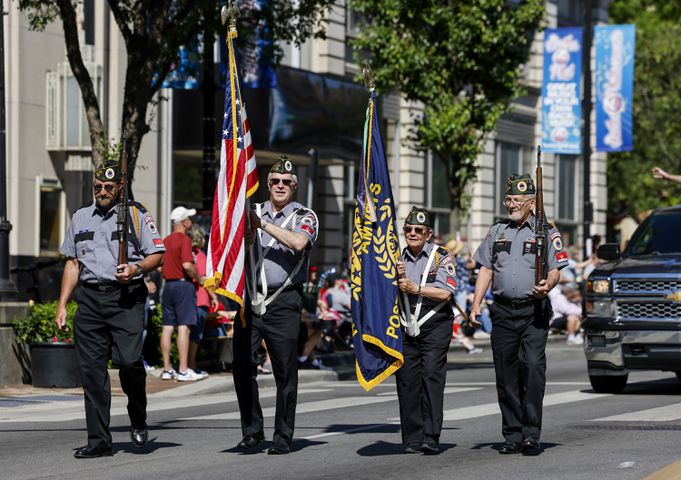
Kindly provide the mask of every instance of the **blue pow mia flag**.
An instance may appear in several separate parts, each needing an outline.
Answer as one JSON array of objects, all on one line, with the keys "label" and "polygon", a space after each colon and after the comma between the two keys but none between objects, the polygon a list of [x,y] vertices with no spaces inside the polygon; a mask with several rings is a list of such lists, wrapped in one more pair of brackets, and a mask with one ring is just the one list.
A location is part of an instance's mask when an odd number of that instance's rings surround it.
[{"label": "blue pow mia flag", "polygon": [[356,357],[356,372],[359,383],[367,392],[379,384],[403,365],[402,342],[398,305],[397,264],[400,255],[394,204],[388,170],[376,110],[376,94],[371,92],[365,121],[363,158],[360,165],[355,209],[350,266],[352,298],[353,332],[353,344]]}]

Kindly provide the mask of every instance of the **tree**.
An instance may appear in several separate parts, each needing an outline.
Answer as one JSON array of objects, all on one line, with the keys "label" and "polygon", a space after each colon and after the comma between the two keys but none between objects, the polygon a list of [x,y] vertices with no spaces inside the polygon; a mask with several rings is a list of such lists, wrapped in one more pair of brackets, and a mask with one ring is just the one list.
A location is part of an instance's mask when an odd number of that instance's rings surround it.
[{"label": "tree", "polygon": [[[132,176],[143,136],[150,131],[148,109],[173,63],[177,61],[179,48],[187,44],[209,26],[208,31],[224,31],[220,24],[220,3],[216,0],[108,0],[108,5],[115,19],[126,46],[127,62],[121,123],[119,136],[127,139],[129,169]],[[20,9],[26,13],[32,29],[41,30],[48,24],[57,19],[62,21],[68,61],[81,91],[90,133],[93,164],[98,167],[110,153],[106,128],[102,121],[100,105],[92,81],[83,61],[79,43],[77,23],[77,6],[83,0],[18,0]],[[270,27],[265,30],[274,44],[279,40],[298,44],[310,36],[323,36],[323,14],[334,0],[271,0],[269,9],[245,9],[239,19],[245,33],[253,30],[253,26],[265,23]]]},{"label": "tree", "polygon": [[681,116],[681,52],[672,39],[681,38],[681,6],[676,2],[645,0],[616,0],[610,7],[610,18],[613,23],[636,23],[633,117],[634,151],[611,153],[607,156],[608,210],[610,215],[615,218],[628,214],[636,215],[664,204],[681,204],[681,187],[674,183],[654,179],[650,171],[656,165],[674,174],[681,173]]},{"label": "tree", "polygon": [[359,39],[353,42],[358,59],[367,54],[371,61],[377,88],[384,91],[398,89],[410,100],[419,101],[424,105],[423,117],[416,119],[412,137],[422,149],[431,149],[444,163],[449,181],[449,194],[452,207],[464,211],[467,207],[466,184],[476,178],[476,159],[481,151],[484,138],[494,127],[500,116],[508,110],[511,100],[521,95],[521,66],[528,58],[533,35],[543,15],[543,0],[528,0],[514,5],[506,0],[470,0],[465,2],[448,0],[431,0],[424,2],[407,2],[399,0],[349,0],[350,7],[363,18]]}]

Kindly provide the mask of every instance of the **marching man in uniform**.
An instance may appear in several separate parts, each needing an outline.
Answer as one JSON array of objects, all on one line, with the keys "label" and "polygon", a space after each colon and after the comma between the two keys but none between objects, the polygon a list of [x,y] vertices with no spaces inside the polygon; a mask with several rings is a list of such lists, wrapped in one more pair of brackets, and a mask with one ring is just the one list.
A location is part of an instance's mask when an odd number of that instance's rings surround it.
[{"label": "marching man in uniform", "polygon": [[63,273],[56,322],[63,329],[66,321],[66,306],[75,288],[78,308],[74,321],[75,342],[84,394],[88,440],[88,444],[75,452],[75,458],[91,458],[112,455],[112,438],[109,429],[111,396],[107,362],[111,351],[113,363],[120,368],[119,373],[122,388],[128,398],[127,408],[131,423],[130,436],[135,446],[141,447],[146,444],[148,436],[146,421],[146,374],[142,357],[145,300],[148,293],[143,276],[161,265],[165,248],[150,213],[138,202],[129,202],[128,249],[128,264],[118,265],[117,211],[121,207],[119,200],[123,182],[120,168],[115,164],[94,171],[94,202],[79,209],[74,214],[61,250],[67,259]]},{"label": "marching man in uniform", "polygon": [[443,419],[443,400],[446,377],[446,359],[451,337],[453,319],[451,307],[452,297],[456,290],[455,269],[450,252],[429,242],[433,235],[432,215],[425,210],[413,207],[405,221],[404,232],[407,244],[397,268],[399,289],[408,297],[404,300],[405,332],[403,343],[404,364],[396,373],[396,378],[404,453],[439,454],[439,442]]},{"label": "marching man in uniform", "polygon": [[[251,246],[247,263],[250,267],[247,280],[252,314],[244,329],[239,321],[235,322],[235,358],[249,357],[250,365],[238,361],[234,371],[234,379],[240,407],[243,439],[237,446],[243,449],[255,449],[264,442],[263,417],[258,395],[256,352],[264,338],[270,356],[277,389],[273,443],[267,454],[286,454],[290,452],[294,428],[298,381],[298,357],[297,352],[303,297],[303,286],[307,280],[311,248],[317,237],[318,221],[315,213],[292,200],[298,184],[295,166],[283,155],[268,173],[270,200],[255,206],[255,212],[250,212],[250,229],[245,232],[246,243]],[[246,355],[240,351],[244,344],[250,351]]]},{"label": "marching man in uniform", "polygon": [[[542,407],[546,378],[546,359],[545,352],[549,321],[552,314],[547,294],[560,280],[560,270],[568,264],[559,233],[555,227],[550,228],[546,260],[547,278],[535,286],[536,227],[534,213],[536,188],[530,175],[512,175],[506,185],[504,204],[510,217],[493,225],[473,257],[481,266],[476,282],[470,320],[473,325],[479,325],[480,305],[491,282],[494,301],[489,308],[493,324],[491,339],[495,368],[498,398],[502,416],[502,433],[506,441],[499,453],[535,455],[543,452],[539,440],[541,431]],[[536,302],[540,302],[540,315],[535,314]]]}]

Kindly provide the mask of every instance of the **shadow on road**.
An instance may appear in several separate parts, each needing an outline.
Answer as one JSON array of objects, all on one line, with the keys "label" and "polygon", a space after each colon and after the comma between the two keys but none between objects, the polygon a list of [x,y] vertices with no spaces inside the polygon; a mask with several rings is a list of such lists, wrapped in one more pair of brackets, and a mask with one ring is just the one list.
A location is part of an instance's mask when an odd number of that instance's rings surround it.
[{"label": "shadow on road", "polygon": [[[480,450],[486,448],[490,448],[497,451],[501,450],[505,443],[493,442],[487,443],[479,443],[470,448],[473,450]],[[556,443],[551,443],[541,442],[541,446],[542,446],[544,450],[550,449],[558,446],[562,446],[562,444]]]},{"label": "shadow on road", "polygon": [[[378,441],[373,444],[361,448],[357,451],[358,455],[367,457],[384,456],[403,454],[404,447],[402,443],[393,443],[382,441]],[[457,446],[457,444],[441,443],[440,446],[440,453],[442,453]]]},{"label": "shadow on road", "polygon": [[139,454],[146,454],[154,452],[160,449],[176,447],[181,447],[182,444],[171,442],[156,442],[156,437],[149,439],[148,443],[143,447],[136,447],[130,442],[113,442],[113,451],[116,453],[126,453],[138,455]]}]

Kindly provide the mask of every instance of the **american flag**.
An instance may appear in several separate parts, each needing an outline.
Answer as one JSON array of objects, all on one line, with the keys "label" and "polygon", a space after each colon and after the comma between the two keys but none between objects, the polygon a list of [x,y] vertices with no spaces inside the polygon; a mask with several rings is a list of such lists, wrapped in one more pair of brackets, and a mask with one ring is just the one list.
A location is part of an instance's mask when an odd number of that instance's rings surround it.
[{"label": "american flag", "polygon": [[245,256],[244,237],[247,209],[247,199],[254,193],[258,186],[258,177],[250,130],[245,108],[241,98],[233,41],[237,32],[231,29],[227,39],[229,68],[226,80],[224,116],[222,131],[220,162],[220,169],[213,204],[211,232],[209,240],[206,270],[208,278],[204,284],[206,288],[214,289],[216,293],[226,296],[243,306],[245,279]]}]

